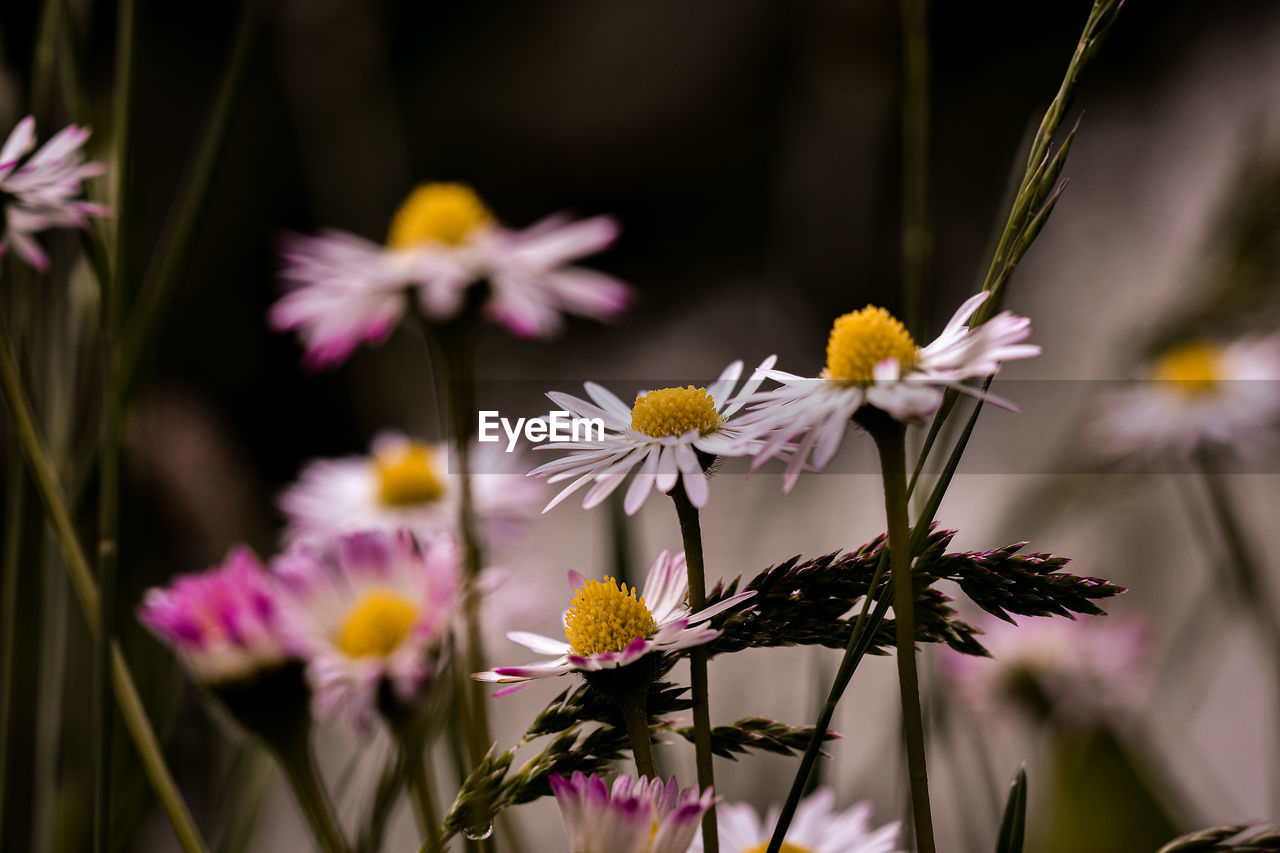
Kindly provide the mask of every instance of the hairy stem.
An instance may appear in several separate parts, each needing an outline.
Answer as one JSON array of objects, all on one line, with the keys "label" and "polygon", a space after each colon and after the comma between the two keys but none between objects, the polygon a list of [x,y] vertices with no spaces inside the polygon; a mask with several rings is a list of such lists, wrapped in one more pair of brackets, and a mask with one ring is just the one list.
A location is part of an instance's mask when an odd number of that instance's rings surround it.
[{"label": "hairy stem", "polygon": [[658,778],[651,740],[651,733],[646,705],[647,686],[646,690],[619,703],[619,709],[624,717],[638,774],[653,779]]},{"label": "hairy stem", "polygon": [[[699,788],[704,791],[714,786],[714,774],[709,707],[709,688],[706,649],[700,646],[689,650],[697,774]],[[705,607],[706,596],[704,563],[699,513],[689,500],[682,483],[678,482],[672,493],[680,525],[688,571],[690,612],[696,612]],[[714,803],[704,814],[702,820],[704,850],[708,853],[718,853],[718,828]]]}]

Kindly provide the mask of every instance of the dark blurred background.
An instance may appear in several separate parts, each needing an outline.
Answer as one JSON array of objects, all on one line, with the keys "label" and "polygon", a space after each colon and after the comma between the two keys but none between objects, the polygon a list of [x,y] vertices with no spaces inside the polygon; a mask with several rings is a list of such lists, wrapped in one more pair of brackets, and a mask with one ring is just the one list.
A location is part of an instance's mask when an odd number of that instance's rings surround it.
[{"label": "dark blurred background", "polygon": [[[275,248],[282,232],[336,227],[381,241],[395,207],[419,180],[471,182],[505,223],[519,227],[555,212],[615,215],[623,226],[617,246],[591,263],[635,285],[638,305],[617,329],[575,320],[554,344],[520,342],[492,329],[483,340],[480,370],[490,380],[533,379],[572,392],[581,378],[711,377],[732,357],[753,362],[774,351],[788,370],[818,370],[832,317],[871,301],[901,312],[901,62],[899,9],[895,3],[816,0],[408,3],[294,0],[262,4],[264,18],[204,224],[130,413],[130,494],[123,517],[123,602],[131,606],[148,584],[211,564],[237,539],[269,553],[276,537],[275,493],[312,457],[359,452],[384,427],[432,431],[429,374],[419,340],[408,330],[332,372],[304,374],[296,341],[266,329],[265,310],[280,293]],[[1011,287],[1011,307],[1035,316],[1048,355],[1017,376],[1089,379],[1125,375],[1111,346],[1181,285],[1241,171],[1233,165],[1259,150],[1279,112],[1280,6],[1267,0],[1132,0],[1084,78],[1070,120],[1083,116],[1066,197]],[[1030,133],[1057,87],[1090,5],[1087,1],[1032,3],[932,3],[930,209],[933,237],[926,341],[979,283]],[[141,198],[131,251],[144,267],[168,218],[229,52],[241,3],[144,3],[138,9],[135,190]],[[115,19],[113,3],[72,1],[91,114],[49,116],[41,136],[72,119],[93,125],[108,121]],[[40,3],[0,2],[0,128],[24,116]],[[218,782],[206,771],[218,747],[204,713],[170,692],[176,764],[201,820],[212,820]],[[89,769],[64,749],[57,808],[84,821]],[[801,539],[822,526],[810,515],[789,526],[766,559],[819,548]],[[892,789],[850,781],[849,796],[876,798],[878,815],[893,818],[900,802]],[[12,808],[2,846],[43,836]],[[64,685],[68,702],[86,690],[88,665],[72,661]],[[40,651],[33,644],[18,682],[38,693]],[[774,781],[729,783],[735,795],[780,796]],[[820,545],[853,546],[846,529],[827,526]],[[166,661],[149,640],[133,636],[139,657]],[[30,772],[34,748],[11,759],[10,774]],[[562,515],[559,525],[600,527],[602,518]],[[169,843],[155,826],[136,849]],[[37,603],[44,587],[28,577],[23,592]],[[880,529],[871,505],[857,531]],[[657,541],[655,523],[641,516],[642,536]],[[81,709],[70,708],[64,725],[74,733]],[[565,562],[546,552],[557,580]]]}]

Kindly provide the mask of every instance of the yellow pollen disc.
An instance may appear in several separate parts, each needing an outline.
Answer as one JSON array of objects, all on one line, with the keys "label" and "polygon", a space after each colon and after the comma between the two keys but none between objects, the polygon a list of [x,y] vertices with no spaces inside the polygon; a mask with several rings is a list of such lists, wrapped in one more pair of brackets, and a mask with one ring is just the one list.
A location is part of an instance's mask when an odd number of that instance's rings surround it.
[{"label": "yellow pollen disc", "polygon": [[713,399],[706,389],[690,385],[686,387],[665,388],[638,395],[632,408],[631,428],[654,437],[679,436],[694,428],[704,435],[717,429],[720,424],[720,418]]},{"label": "yellow pollen disc", "polygon": [[1153,373],[1154,379],[1172,383],[1175,389],[1189,396],[1200,396],[1214,391],[1220,378],[1220,365],[1221,355],[1219,349],[1211,344],[1200,342],[1193,342],[1180,345],[1168,351],[1157,361]]},{"label": "yellow pollen disc", "polygon": [[[815,853],[809,848],[794,844],[784,841],[779,848],[781,853]],[[743,853],[766,853],[769,845],[767,841],[748,849]]]},{"label": "yellow pollen disc", "polygon": [[384,505],[401,507],[421,504],[438,500],[444,492],[444,485],[438,473],[432,448],[419,442],[411,442],[392,451],[376,455],[373,462],[378,478],[378,489],[379,499]]},{"label": "yellow pollen disc", "polygon": [[658,626],[642,596],[638,595],[636,589],[619,584],[610,576],[601,581],[590,579],[576,590],[571,601],[571,607],[565,618],[565,634],[573,652],[584,656],[609,652],[616,653],[623,651],[637,637],[648,637],[657,632]]},{"label": "yellow pollen disc", "polygon": [[886,359],[892,358],[899,362],[904,373],[915,363],[917,346],[903,324],[883,308],[870,306],[838,317],[831,330],[827,347],[827,364],[823,377],[864,387],[873,384],[873,366]]},{"label": "yellow pollen disc", "polygon": [[386,657],[396,650],[408,634],[418,613],[414,603],[398,593],[382,588],[376,588],[365,592],[348,613],[336,638],[336,644],[343,653],[352,657],[378,656]]},{"label": "yellow pollen disc", "polygon": [[432,242],[456,246],[466,241],[476,229],[493,221],[492,214],[473,190],[464,184],[452,183],[427,183],[416,188],[403,203],[394,216],[390,229],[387,244],[390,249],[405,249]]}]

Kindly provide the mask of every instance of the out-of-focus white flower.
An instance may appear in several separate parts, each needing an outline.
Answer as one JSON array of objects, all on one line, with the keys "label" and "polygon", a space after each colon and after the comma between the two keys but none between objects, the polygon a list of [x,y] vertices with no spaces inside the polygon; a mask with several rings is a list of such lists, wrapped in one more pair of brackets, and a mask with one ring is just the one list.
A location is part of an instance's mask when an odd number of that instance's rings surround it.
[{"label": "out-of-focus white flower", "polygon": [[[803,469],[821,470],[834,458],[853,415],[865,405],[877,408],[902,422],[919,422],[939,408],[945,387],[982,397],[981,392],[962,384],[964,380],[998,373],[1001,362],[1038,356],[1041,347],[1023,343],[1030,334],[1030,320],[1004,311],[971,330],[968,321],[990,294],[983,291],[967,300],[952,317],[938,339],[919,349],[902,323],[882,308],[870,306],[837,318],[829,336],[826,367],[818,377],[804,377],[774,369],[764,375],[781,383],[781,387],[739,398],[749,409],[737,422],[745,445],[753,443],[753,470],[771,458],[788,452],[789,442],[803,437],[785,469],[784,490],[790,491]],[[986,400],[1011,409],[1012,405],[988,394]]]},{"label": "out-of-focus white flower", "polygon": [[[755,591],[740,593],[692,614],[686,602],[688,584],[687,567],[683,553],[673,557],[664,550],[650,568],[642,595],[609,577],[601,581],[587,578],[575,571],[568,572],[570,588],[574,590],[570,608],[564,615],[565,641],[526,632],[509,632],[509,639],[539,653],[554,656],[551,660],[520,666],[498,668],[472,675],[478,681],[502,683],[518,683],[576,672],[588,672],[625,667],[651,653],[675,651],[707,643],[722,633],[708,626],[706,621],[753,596]],[[520,688],[510,688],[496,695],[508,693]]]},{"label": "out-of-focus white flower", "polygon": [[290,658],[282,638],[279,608],[273,583],[260,562],[248,548],[238,547],[231,550],[221,565],[203,573],[179,576],[167,587],[148,590],[138,613],[139,621],[174,649],[197,681],[210,687],[250,679],[262,671],[279,666]]},{"label": "out-of-focus white flower", "polygon": [[[361,530],[407,530],[423,541],[440,535],[457,536],[460,493],[459,465],[451,460],[455,451],[446,444],[428,444],[388,432],[375,439],[369,455],[309,462],[296,482],[281,495],[279,504],[289,521],[284,536],[289,545],[301,542],[322,543],[335,536]],[[542,487],[524,477],[519,457],[491,444],[475,444],[471,456],[471,485],[476,515],[485,533],[498,543],[516,538],[527,520],[536,513]]]},{"label": "out-of-focus white flower", "polygon": [[329,231],[316,236],[291,235],[285,242],[283,277],[293,288],[270,310],[270,323],[278,330],[296,330],[306,346],[306,361],[315,368],[343,362],[361,343],[378,344],[390,334],[414,301],[432,321],[447,322],[459,315],[471,287],[487,281],[483,310],[486,317],[521,337],[546,338],[561,330],[564,313],[609,321],[627,308],[632,294],[625,284],[605,274],[572,265],[575,261],[606,249],[617,237],[617,225],[606,216],[577,221],[555,216],[521,231],[504,228],[470,187],[452,183],[430,183],[417,187],[395,214],[385,246],[345,232]]},{"label": "out-of-focus white flower", "polygon": [[550,780],[569,840],[568,853],[686,853],[703,813],[711,806],[714,796],[710,788],[700,793],[695,787],[679,791],[674,777],[665,783],[658,779],[617,777],[611,790],[599,776],[576,772],[568,779],[553,773]]},{"label": "out-of-focus white flower", "polygon": [[[820,788],[799,804],[781,848],[782,853],[894,853],[900,826],[895,822],[876,828],[871,827],[871,805],[863,802],[843,811],[834,810],[835,793],[827,788]],[[724,853],[765,853],[780,811],[774,806],[763,821],[751,806],[744,804],[722,804],[717,807],[717,822],[720,850]],[[704,849],[700,829],[688,853],[701,853]]]},{"label": "out-of-focus white flower", "polygon": [[1240,451],[1275,443],[1280,417],[1280,336],[1247,338],[1224,344],[1201,341],[1186,342],[1166,352],[1151,366],[1147,380],[1102,397],[1099,416],[1091,431],[1097,449],[1108,457],[1146,462],[1162,459],[1179,460],[1203,450]]},{"label": "out-of-focus white flower", "polygon": [[107,216],[110,209],[80,199],[83,180],[101,175],[104,170],[101,163],[84,161],[83,145],[91,133],[87,128],[71,125],[58,132],[30,157],[26,156],[36,145],[35,120],[29,116],[19,122],[0,149],[0,203],[3,207],[4,230],[0,243],[0,255],[9,247],[40,272],[48,270],[49,258],[34,237],[37,233],[54,227],[84,227],[90,216]]},{"label": "out-of-focus white flower", "polygon": [[1072,721],[1085,721],[1123,711],[1133,706],[1144,675],[1141,667],[1146,635],[1143,623],[1130,617],[1082,616],[1075,619],[1024,617],[1018,625],[989,616],[978,624],[983,629],[982,641],[993,657],[982,658],[944,650],[944,672],[954,687],[978,709],[1013,705],[1039,716],[1052,715]]},{"label": "out-of-focus white flower", "polygon": [[326,548],[299,546],[272,561],[286,633],[292,648],[307,662],[307,676],[313,691],[312,709],[322,719],[344,710],[359,730],[366,730],[371,723],[384,679],[397,701],[407,705],[415,703],[438,670],[459,588],[459,556],[452,539],[436,539],[418,544],[408,532],[361,532],[338,537]]},{"label": "out-of-focus white flower", "polygon": [[[626,493],[624,504],[627,515],[638,511],[654,487],[667,494],[681,482],[692,504],[701,509],[709,498],[708,480],[700,454],[707,459],[728,455],[746,455],[760,444],[744,440],[732,419],[742,404],[730,402],[744,366],[740,360],[729,365],[709,388],[684,387],[666,388],[639,394],[630,408],[609,390],[589,381],[584,387],[594,403],[565,393],[551,392],[546,396],[576,418],[600,419],[605,431],[602,439],[541,444],[538,449],[567,450],[569,455],[542,465],[530,472],[530,476],[547,478],[550,483],[572,480],[544,509],[545,513],[589,481],[593,484],[582,503],[588,509],[604,501],[634,469],[639,469]],[[740,390],[747,396],[759,386],[775,358],[767,358]]]}]

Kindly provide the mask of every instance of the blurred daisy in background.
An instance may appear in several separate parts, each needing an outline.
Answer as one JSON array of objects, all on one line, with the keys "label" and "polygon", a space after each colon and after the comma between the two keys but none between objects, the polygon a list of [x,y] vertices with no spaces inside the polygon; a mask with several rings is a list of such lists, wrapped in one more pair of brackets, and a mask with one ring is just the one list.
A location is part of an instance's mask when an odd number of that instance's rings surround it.
[{"label": "blurred daisy in background", "polygon": [[252,679],[260,672],[280,666],[291,659],[281,632],[280,610],[272,580],[257,557],[247,547],[233,547],[222,564],[203,573],[177,576],[168,587],[149,589],[138,612],[139,621],[178,653],[180,659],[197,682],[213,687]]},{"label": "blurred daisy in background", "polygon": [[752,471],[769,459],[784,454],[790,441],[803,437],[789,461],[783,487],[789,492],[804,469],[821,470],[834,458],[853,415],[866,404],[878,408],[901,422],[918,423],[938,409],[946,387],[1013,409],[1013,405],[962,384],[964,380],[998,373],[1002,361],[1028,358],[1041,354],[1038,346],[1022,343],[1030,336],[1030,320],[1004,311],[971,330],[967,322],[991,294],[985,291],[968,299],[952,317],[937,340],[918,348],[903,324],[882,308],[869,306],[837,318],[829,335],[826,366],[818,377],[804,377],[777,370],[767,370],[764,375],[781,383],[779,388],[739,397],[737,403],[749,403],[749,411],[737,420],[743,440],[740,450],[754,456]]},{"label": "blurred daisy in background", "polygon": [[568,853],[686,853],[703,814],[712,804],[714,797],[711,788],[700,793],[697,788],[678,789],[674,776],[665,783],[660,780],[619,776],[610,788],[599,776],[576,772],[568,780],[559,774],[550,775],[550,784],[560,809],[569,844]]},{"label": "blurred daisy in background", "polygon": [[1146,645],[1146,626],[1135,618],[1084,616],[1073,619],[1024,617],[1017,624],[988,616],[978,624],[991,658],[973,657],[944,649],[942,670],[951,686],[973,706],[980,709],[1015,707],[1038,719],[1049,717],[1081,723],[1115,715],[1136,706],[1146,677],[1143,662]]},{"label": "blurred daisy in background", "polygon": [[[280,495],[279,504],[288,521],[283,537],[288,545],[302,542],[321,543],[337,535],[362,530],[407,530],[420,540],[457,535],[460,497],[459,466],[450,462],[455,451],[447,444],[427,444],[396,433],[385,433],[375,438],[369,455],[312,461],[303,469],[297,482]],[[476,444],[472,450],[472,494],[476,513],[485,533],[497,544],[517,538],[541,500],[542,486],[525,478],[519,455],[505,453],[498,445]]]},{"label": "blurred daisy in background", "polygon": [[307,662],[307,676],[313,692],[313,711],[319,719],[346,712],[359,730],[368,730],[385,681],[394,699],[407,707],[422,698],[423,691],[442,666],[455,602],[459,596],[460,558],[452,540],[437,539],[419,543],[404,531],[399,533],[365,532],[338,537],[328,548],[298,546],[273,561],[272,568],[279,583],[285,630],[292,646]]},{"label": "blurred daisy in background", "polygon": [[0,204],[3,208],[3,234],[0,238],[0,255],[10,247],[37,271],[47,271],[50,260],[35,238],[36,233],[55,227],[85,227],[89,217],[109,215],[109,208],[80,199],[83,180],[103,175],[104,169],[100,163],[84,160],[83,146],[91,134],[88,128],[71,125],[58,132],[30,157],[25,156],[36,146],[35,119],[29,116],[19,122],[0,149]]},{"label": "blurred daisy in background", "polygon": [[1229,343],[1190,340],[1167,351],[1150,365],[1147,380],[1105,395],[1091,433],[1096,449],[1106,457],[1144,462],[1157,459],[1184,458],[1202,451],[1243,451],[1275,443],[1280,416],[1280,337],[1248,337]]},{"label": "blurred daisy in background", "polygon": [[[819,788],[799,804],[780,853],[894,853],[899,832],[899,824],[891,823],[875,829],[871,826],[870,803],[861,803],[842,811],[834,810],[835,795],[831,789]],[[765,853],[780,811],[773,807],[763,821],[751,806],[744,804],[720,804],[717,808],[717,823],[720,850],[724,853]],[[703,853],[703,844],[700,829],[688,853]]]},{"label": "blurred daisy in background", "polygon": [[[604,427],[603,439],[549,443],[537,449],[567,450],[569,455],[542,465],[530,472],[531,477],[546,477],[550,483],[572,480],[542,511],[548,511],[588,482],[592,483],[581,505],[589,509],[601,503],[637,468],[623,504],[627,515],[638,511],[654,488],[668,494],[680,482],[693,505],[701,509],[710,498],[706,469],[717,456],[748,454],[757,444],[745,440],[732,419],[743,404],[731,401],[744,365],[736,360],[707,388],[691,386],[659,389],[638,394],[631,407],[602,386],[588,382],[584,386],[593,403],[565,393],[551,392],[546,395],[574,418],[599,419]],[[740,397],[749,395],[759,386],[775,359],[772,355],[760,365],[738,393]]]},{"label": "blurred daisy in background", "polygon": [[685,600],[688,588],[687,567],[683,553],[672,556],[664,550],[651,566],[641,594],[609,577],[602,580],[589,579],[572,569],[567,576],[573,592],[570,607],[563,618],[566,641],[526,632],[510,632],[509,639],[536,652],[553,656],[552,660],[511,667],[501,667],[472,676],[481,682],[518,683],[576,672],[591,672],[628,666],[652,652],[671,652],[707,643],[722,633],[706,624],[708,620],[753,596],[755,591],[740,593],[692,614]]},{"label": "blurred daisy in background", "polygon": [[306,347],[306,362],[317,369],[344,361],[358,345],[382,343],[414,304],[432,322],[446,323],[458,317],[467,301],[470,287],[488,282],[482,301],[483,316],[523,338],[547,338],[561,331],[564,313],[606,321],[618,316],[631,302],[631,289],[609,275],[571,265],[577,260],[606,249],[617,238],[617,224],[607,216],[575,221],[555,216],[522,230],[505,229],[471,187],[456,183],[428,183],[417,187],[395,213],[385,246],[340,230],[323,232],[319,236],[289,235],[284,244],[282,277],[292,289],[270,309],[270,323],[278,331],[297,331]]}]

